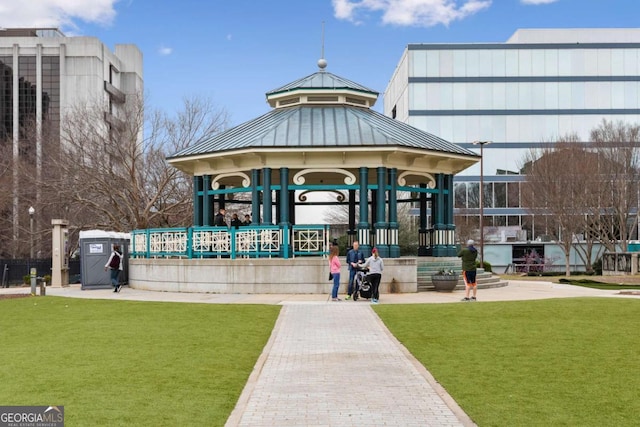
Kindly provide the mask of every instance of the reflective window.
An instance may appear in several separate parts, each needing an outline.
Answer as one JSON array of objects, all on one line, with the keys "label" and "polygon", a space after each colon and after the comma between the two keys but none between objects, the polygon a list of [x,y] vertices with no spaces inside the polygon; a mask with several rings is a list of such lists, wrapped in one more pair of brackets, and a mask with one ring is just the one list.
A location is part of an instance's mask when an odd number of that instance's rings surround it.
[{"label": "reflective window", "polygon": [[433,51],[426,51],[426,73],[427,77],[440,77],[440,51],[435,50]]},{"label": "reflective window", "polygon": [[409,69],[410,76],[425,76],[427,71],[426,52],[418,50],[419,51],[410,51],[409,60],[410,58],[410,71]]},{"label": "reflective window", "polygon": [[507,185],[507,207],[514,208],[520,207],[520,183],[516,182],[508,182]]},{"label": "reflective window", "polygon": [[455,204],[454,207],[463,209],[468,207],[467,206],[466,183],[454,183]]},{"label": "reflective window", "polygon": [[598,55],[596,49],[588,49],[584,51],[584,75],[593,76],[598,75]]},{"label": "reflective window", "polygon": [[11,56],[0,56],[0,139],[3,140],[11,137],[13,129],[12,110],[13,112],[12,102],[13,60]]},{"label": "reflective window", "polygon": [[518,76],[519,72],[518,65],[519,67],[518,54],[518,50],[510,49],[505,51],[506,69],[506,76]]},{"label": "reflective window", "polygon": [[462,50],[454,50],[453,53],[453,76],[458,77],[466,77],[466,51]]},{"label": "reflective window", "polygon": [[504,208],[507,206],[507,202],[506,183],[496,182],[494,185],[494,207],[499,208]]},{"label": "reflective window", "polygon": [[545,58],[544,59],[545,63],[544,68],[545,66],[545,75],[550,76],[554,76],[558,75],[558,51],[559,50],[555,49],[544,50],[545,54]]},{"label": "reflective window", "polygon": [[484,208],[490,208],[494,207],[493,187],[493,183],[486,183],[486,182],[482,184],[484,189],[483,196],[483,203],[482,203]]},{"label": "reflective window", "polygon": [[468,208],[475,209],[479,209],[479,183],[475,182],[467,183],[467,198]]},{"label": "reflective window", "polygon": [[638,68],[638,49],[623,49],[624,71],[624,75],[635,76],[640,74],[640,70]]},{"label": "reflective window", "polygon": [[518,76],[531,76],[532,66],[532,51],[523,49],[518,51],[519,62],[518,65]]},{"label": "reflective window", "polygon": [[545,50],[536,49],[531,51],[531,69],[532,75],[537,76],[543,76],[545,73]]},{"label": "reflective window", "polygon": [[490,50],[491,54],[492,70],[493,76],[502,77],[506,75],[506,54],[505,50]]}]

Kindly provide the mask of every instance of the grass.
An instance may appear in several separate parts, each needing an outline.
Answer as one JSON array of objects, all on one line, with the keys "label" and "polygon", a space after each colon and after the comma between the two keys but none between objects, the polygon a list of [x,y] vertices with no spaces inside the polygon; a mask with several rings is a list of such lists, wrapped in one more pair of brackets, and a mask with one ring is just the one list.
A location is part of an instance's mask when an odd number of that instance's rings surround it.
[{"label": "grass", "polygon": [[87,300],[50,297],[0,300],[0,339],[3,359],[0,368],[0,401],[4,405],[65,405],[65,420],[68,425],[114,426],[119,425],[153,426],[172,425],[224,425],[238,398],[257,359],[268,339],[280,309],[276,306],[224,305]]},{"label": "grass", "polygon": [[599,281],[588,279],[583,279],[575,280],[571,279],[561,278],[558,283],[562,283],[596,289],[607,290],[636,290],[640,289],[640,285],[625,284],[611,283],[604,283]]},{"label": "grass", "polygon": [[636,368],[640,363],[640,335],[637,331],[637,323],[640,316],[640,300],[580,298],[515,302],[427,305],[381,305],[374,308],[392,332],[437,379],[479,426],[570,426],[637,425],[640,402],[636,391],[640,388],[640,371]]}]

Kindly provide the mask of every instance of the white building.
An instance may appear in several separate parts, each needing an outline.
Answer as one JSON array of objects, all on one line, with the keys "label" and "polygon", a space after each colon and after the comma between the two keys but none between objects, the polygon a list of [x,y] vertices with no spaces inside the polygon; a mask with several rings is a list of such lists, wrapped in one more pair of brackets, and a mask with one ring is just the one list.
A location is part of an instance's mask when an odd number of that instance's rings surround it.
[{"label": "white building", "polygon": [[[116,45],[113,52],[95,37],[67,37],[56,29],[22,29],[0,29],[0,144],[11,145],[14,164],[27,152],[35,159],[35,171],[39,174],[42,168],[43,154],[43,138],[47,138],[47,143],[60,138],[60,123],[66,110],[80,102],[105,103],[105,119],[109,121],[118,115],[118,110],[125,102],[127,95],[143,92],[143,71],[142,52],[134,45]],[[14,166],[12,219],[14,240],[19,238],[20,223],[29,206],[23,206],[18,193],[17,170]]]},{"label": "white building", "polygon": [[[514,239],[535,239],[545,233],[543,224],[530,216],[520,207],[519,173],[524,155],[532,148],[551,142],[560,136],[575,133],[585,141],[589,139],[589,132],[604,120],[640,124],[640,29],[520,29],[505,43],[429,44],[408,44],[384,94],[384,114],[478,152],[472,141],[491,141],[484,149],[484,227],[509,227],[496,234],[499,240],[521,226],[528,234],[510,237]],[[456,213],[478,218],[478,202],[480,164],[476,164],[455,178]]]}]

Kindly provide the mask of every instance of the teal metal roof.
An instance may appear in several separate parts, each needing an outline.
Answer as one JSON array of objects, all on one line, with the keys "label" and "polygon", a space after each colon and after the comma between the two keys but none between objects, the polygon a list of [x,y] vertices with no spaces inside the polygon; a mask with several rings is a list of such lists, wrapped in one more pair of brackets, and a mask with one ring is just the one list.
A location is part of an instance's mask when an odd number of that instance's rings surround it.
[{"label": "teal metal roof", "polygon": [[255,148],[292,148],[377,147],[394,146],[436,151],[477,157],[476,153],[409,125],[390,118],[370,109],[343,105],[319,106],[302,105],[293,107],[275,109],[261,116],[204,140],[198,142],[172,155],[170,159],[214,153]]},{"label": "teal metal roof", "polygon": [[369,93],[377,96],[379,93],[359,84],[326,71],[319,71],[310,75],[297,80],[274,90],[267,92],[267,96],[278,94],[301,89],[327,89],[331,90],[340,89],[348,89],[361,92]]}]

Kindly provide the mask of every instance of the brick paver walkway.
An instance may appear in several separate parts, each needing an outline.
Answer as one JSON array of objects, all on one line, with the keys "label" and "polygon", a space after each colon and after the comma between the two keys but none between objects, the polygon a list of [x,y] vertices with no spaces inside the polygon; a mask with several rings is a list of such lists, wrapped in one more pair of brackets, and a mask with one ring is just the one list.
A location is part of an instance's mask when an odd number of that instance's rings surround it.
[{"label": "brick paver walkway", "polygon": [[349,302],[284,305],[272,337],[227,424],[231,426],[456,426],[473,424],[445,392],[436,384],[425,370],[406,351],[388,331],[368,304],[364,302]]}]

